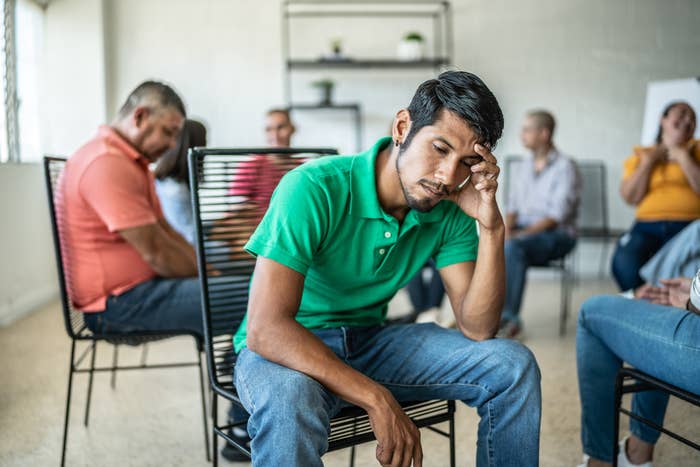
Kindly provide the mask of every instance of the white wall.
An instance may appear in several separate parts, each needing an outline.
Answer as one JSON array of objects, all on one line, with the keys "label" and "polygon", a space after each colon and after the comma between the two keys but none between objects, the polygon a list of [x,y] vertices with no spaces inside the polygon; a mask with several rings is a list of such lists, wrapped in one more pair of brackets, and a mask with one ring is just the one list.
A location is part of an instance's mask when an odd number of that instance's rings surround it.
[{"label": "white wall", "polygon": [[[41,107],[41,154],[68,155],[93,134],[97,125],[105,120],[106,112],[102,0],[54,0],[44,13],[44,65],[40,95]],[[0,326],[6,325],[57,295],[58,287],[55,272],[54,255],[41,164],[0,164],[0,186],[2,193],[0,204],[0,219],[4,219],[0,249]],[[36,160],[40,155],[33,154],[29,159]]]},{"label": "white wall", "polygon": [[0,242],[0,277],[0,326],[6,325],[56,296],[57,286],[49,218],[43,180],[42,169],[39,164],[1,164],[0,169],[0,187],[2,187],[3,201],[0,205],[0,217],[3,221],[2,242]]}]

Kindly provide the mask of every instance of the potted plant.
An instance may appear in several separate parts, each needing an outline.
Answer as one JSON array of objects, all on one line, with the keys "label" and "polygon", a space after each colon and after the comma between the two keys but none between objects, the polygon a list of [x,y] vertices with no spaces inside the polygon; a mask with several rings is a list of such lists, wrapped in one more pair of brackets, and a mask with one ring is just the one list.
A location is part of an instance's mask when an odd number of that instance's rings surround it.
[{"label": "potted plant", "polygon": [[397,53],[399,60],[406,61],[412,61],[421,60],[424,55],[424,38],[422,34],[415,32],[410,32],[404,35],[403,39],[399,43]]},{"label": "potted plant", "polygon": [[334,81],[328,78],[324,78],[311,83],[311,86],[317,89],[319,93],[319,97],[320,105],[328,106],[332,104],[332,93],[334,85]]}]

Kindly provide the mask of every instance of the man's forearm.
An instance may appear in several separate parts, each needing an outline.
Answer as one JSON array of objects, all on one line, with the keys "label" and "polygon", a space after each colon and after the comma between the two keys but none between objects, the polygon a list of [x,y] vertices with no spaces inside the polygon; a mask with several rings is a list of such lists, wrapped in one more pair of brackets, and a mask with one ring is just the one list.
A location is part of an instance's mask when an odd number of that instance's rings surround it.
[{"label": "man's forearm", "polygon": [[468,337],[475,340],[484,340],[494,336],[498,328],[505,292],[504,227],[490,231],[482,230],[480,234],[478,252],[473,276],[467,292],[463,300],[458,314],[460,330]]}]

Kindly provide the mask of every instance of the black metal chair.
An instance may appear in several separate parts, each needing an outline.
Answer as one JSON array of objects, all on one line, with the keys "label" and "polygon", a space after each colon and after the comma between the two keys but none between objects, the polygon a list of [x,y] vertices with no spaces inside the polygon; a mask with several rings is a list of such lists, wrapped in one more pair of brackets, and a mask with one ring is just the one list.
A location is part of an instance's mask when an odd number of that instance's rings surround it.
[{"label": "black metal chair", "polygon": [[577,162],[583,183],[578,220],[578,234],[579,242],[602,242],[599,266],[599,276],[603,276],[607,261],[606,261],[611,240],[615,240],[623,234],[624,230],[612,229],[609,222],[607,188],[607,176],[605,162],[598,160],[585,160]]},{"label": "black metal chair", "polygon": [[[242,243],[252,231],[260,214],[242,209],[247,200],[230,193],[231,182],[235,176],[240,176],[239,166],[250,158],[250,154],[267,155],[271,153],[313,157],[336,154],[334,149],[205,149],[197,148],[190,151],[189,164],[193,207],[197,236],[197,249],[205,326],[205,346],[207,354],[207,366],[213,393],[212,409],[214,466],[218,463],[217,436],[221,436],[243,453],[250,457],[249,449],[237,443],[227,435],[227,430],[235,426],[244,427],[245,422],[219,424],[217,414],[217,401],[220,397],[242,407],[232,380],[236,357],[232,343],[234,334],[241,322],[247,309],[249,281],[254,268],[254,258],[240,250]],[[329,451],[351,447],[350,466],[354,465],[355,445],[375,439],[366,412],[356,407],[351,407],[341,411],[331,422],[331,433],[329,439]],[[451,466],[455,465],[454,419],[455,401],[424,401],[402,404],[407,414],[419,428],[425,427],[449,438]],[[449,422],[449,428],[447,432],[432,426],[442,422]],[[242,176],[263,175],[247,173]]]},{"label": "black metal chair", "polygon": [[[55,198],[61,195],[61,190],[56,190],[67,159],[56,157],[44,157],[44,171],[52,228],[63,315],[66,331],[71,340],[71,351],[61,458],[61,466],[65,465],[66,451],[72,392],[73,374],[89,373],[84,422],[84,426],[88,426],[94,372],[111,372],[111,388],[116,386],[116,372],[122,370],[171,368],[193,366],[198,367],[201,395],[206,457],[210,460],[208,433],[206,417],[206,402],[201,355],[203,344],[201,337],[189,331],[175,329],[158,332],[138,332],[123,334],[95,334],[86,325],[83,319],[83,314],[74,308],[69,297],[70,281],[65,272],[63,260],[66,246],[64,242],[64,231],[62,227],[62,213],[56,209]],[[193,337],[198,358],[197,362],[184,362],[146,365],[147,343],[172,337],[188,335]],[[118,365],[118,345],[130,345],[143,345],[143,350],[140,365]],[[105,367],[95,367],[97,342],[105,342],[113,346],[112,365]],[[76,359],[77,342],[84,342],[88,344]],[[81,367],[81,363],[90,355],[90,361],[88,367]]]},{"label": "black metal chair", "polygon": [[[564,337],[566,330],[566,326],[569,314],[572,290],[574,281],[575,257],[576,246],[574,249],[561,259],[554,260],[544,264],[532,265],[531,268],[543,268],[558,271],[560,279],[559,335]],[[504,162],[504,202],[507,202],[508,197],[515,178],[518,174],[514,167],[518,163],[523,159],[519,156],[507,156]]]},{"label": "black metal chair", "polygon": [[700,452],[700,444],[694,442],[663,427],[658,425],[650,420],[633,413],[622,406],[622,399],[625,394],[654,390],[660,390],[700,408],[700,395],[694,394],[674,386],[633,368],[623,367],[618,371],[615,388],[615,410],[613,448],[613,466],[617,467],[617,458],[619,450],[619,435],[620,413],[625,414],[667,435]]}]

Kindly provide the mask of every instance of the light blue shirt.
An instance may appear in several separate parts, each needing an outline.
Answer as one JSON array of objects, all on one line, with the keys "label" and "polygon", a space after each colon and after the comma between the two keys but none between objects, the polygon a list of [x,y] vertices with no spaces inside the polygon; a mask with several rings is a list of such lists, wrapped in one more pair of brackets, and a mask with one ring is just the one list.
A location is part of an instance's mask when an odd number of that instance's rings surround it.
[{"label": "light blue shirt", "polygon": [[580,200],[581,184],[581,178],[577,167],[574,161],[560,153],[557,149],[553,148],[547,156],[547,164],[538,174],[534,169],[534,154],[529,154],[513,165],[514,176],[512,176],[513,185],[507,201],[507,213],[516,213],[518,227],[527,227],[546,218],[554,219],[558,224],[558,229],[562,229],[572,235],[576,235],[576,220]]},{"label": "light blue shirt", "polygon": [[186,183],[178,182],[171,178],[167,178],[162,180],[156,179],[155,184],[156,190],[166,221],[191,244],[194,244],[195,234],[189,187]]}]

